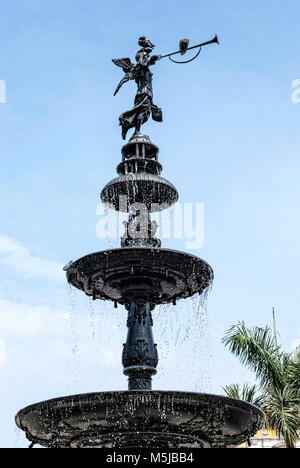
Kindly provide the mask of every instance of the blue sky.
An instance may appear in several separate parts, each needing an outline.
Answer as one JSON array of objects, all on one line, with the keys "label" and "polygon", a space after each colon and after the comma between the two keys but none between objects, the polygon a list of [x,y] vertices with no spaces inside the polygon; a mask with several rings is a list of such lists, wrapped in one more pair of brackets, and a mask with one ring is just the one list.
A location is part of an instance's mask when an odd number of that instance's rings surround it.
[{"label": "blue sky", "polygon": [[[36,401],[71,393],[127,388],[121,373],[120,355],[125,333],[126,316],[120,308],[116,313],[109,304],[93,304],[67,286],[61,269],[70,260],[108,246],[96,236],[97,208],[101,188],[113,177],[120,158],[121,141],[118,115],[130,106],[134,95],[134,83],[126,84],[115,99],[113,92],[122,75],[111,63],[111,57],[135,56],[138,36],[146,34],[155,43],[158,54],[176,50],[179,39],[188,36],[192,44],[209,39],[217,32],[222,46],[205,48],[199,61],[178,67],[164,59],[153,68],[155,101],[164,111],[164,123],[148,122],[144,129],[160,147],[164,174],[179,190],[182,202],[203,202],[206,212],[204,248],[193,253],[207,260],[214,269],[216,278],[209,302],[209,318],[203,312],[199,321],[208,324],[207,333],[192,326],[188,340],[175,347],[174,333],[183,325],[183,317],[193,318],[193,303],[182,303],[177,310],[158,311],[155,334],[161,353],[160,371],[153,388],[221,392],[221,386],[236,381],[253,380],[252,376],[235,361],[220,343],[223,332],[240,318],[258,326],[270,323],[272,306],[276,306],[278,325],[284,346],[288,351],[300,339],[299,306],[300,301],[299,270],[300,205],[299,182],[300,105],[292,102],[292,81],[299,79],[300,7],[296,0],[191,1],[181,2],[154,0],[145,6],[139,1],[54,0],[50,2],[12,0],[2,5],[0,21],[1,39],[0,79],[7,83],[7,104],[0,104],[0,315],[0,341],[6,345],[6,362],[0,365],[1,387],[0,447],[27,446],[23,436],[14,427],[14,415],[19,408]],[[171,247],[185,249],[184,241],[177,240]],[[168,324],[167,315],[174,323],[174,330]]]}]

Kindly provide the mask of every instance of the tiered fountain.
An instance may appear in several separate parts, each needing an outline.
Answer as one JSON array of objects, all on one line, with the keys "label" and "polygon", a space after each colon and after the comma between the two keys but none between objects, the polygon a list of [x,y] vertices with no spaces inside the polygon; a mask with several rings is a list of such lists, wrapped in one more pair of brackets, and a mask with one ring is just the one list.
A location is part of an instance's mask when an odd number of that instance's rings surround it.
[{"label": "tiered fountain", "polygon": [[128,222],[124,223],[125,231],[121,241],[121,248],[92,254],[66,266],[68,282],[95,300],[113,301],[115,307],[124,306],[128,313],[128,334],[122,357],[124,373],[128,378],[129,391],[97,393],[65,397],[36,404],[20,411],[16,418],[17,425],[26,432],[27,438],[34,444],[52,448],[180,448],[185,447],[202,448],[235,446],[249,439],[263,425],[263,415],[260,410],[246,403],[219,396],[171,391],[152,391],[152,378],[156,373],[158,354],[152,331],[153,325],[152,315],[156,306],[170,303],[175,305],[178,300],[202,294],[213,282],[213,271],[206,262],[196,257],[180,252],[161,248],[161,242],[156,236],[157,225],[151,218],[151,214],[170,207],[178,200],[178,194],[174,186],[161,176],[162,167],[158,160],[159,150],[148,137],[140,132],[141,125],[152,115],[155,120],[161,120],[161,110],[152,102],[152,74],[149,68],[161,57],[149,55],[153,45],[145,38],[141,38],[139,43],[142,47],[137,56],[137,64],[133,65],[129,59],[113,60],[127,72],[123,81],[134,78],[139,86],[134,108],[120,116],[120,122],[124,139],[129,128],[135,127],[135,134],[122,149],[122,161],[117,170],[119,176],[106,185],[101,194],[102,202],[110,208],[128,213]]}]

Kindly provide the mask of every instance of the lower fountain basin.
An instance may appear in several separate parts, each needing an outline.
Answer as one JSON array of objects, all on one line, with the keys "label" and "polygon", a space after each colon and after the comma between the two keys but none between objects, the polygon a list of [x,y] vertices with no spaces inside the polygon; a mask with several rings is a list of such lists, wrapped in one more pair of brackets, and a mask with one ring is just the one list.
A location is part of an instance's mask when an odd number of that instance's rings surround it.
[{"label": "lower fountain basin", "polygon": [[173,250],[143,247],[130,247],[99,252],[83,257],[72,264],[67,271],[68,282],[95,299],[109,300],[124,304],[131,300],[141,298],[158,305],[174,302],[178,299],[190,297],[198,293],[202,294],[211,284],[213,280],[213,272],[210,266],[200,258],[184,253]]},{"label": "lower fountain basin", "polygon": [[129,392],[110,392],[78,395],[47,401],[30,406],[20,411],[16,417],[16,423],[26,434],[30,441],[48,448],[222,448],[236,446],[246,441],[255,434],[264,425],[264,415],[262,411],[248,403],[220,396],[193,393],[149,391],[133,391]]}]

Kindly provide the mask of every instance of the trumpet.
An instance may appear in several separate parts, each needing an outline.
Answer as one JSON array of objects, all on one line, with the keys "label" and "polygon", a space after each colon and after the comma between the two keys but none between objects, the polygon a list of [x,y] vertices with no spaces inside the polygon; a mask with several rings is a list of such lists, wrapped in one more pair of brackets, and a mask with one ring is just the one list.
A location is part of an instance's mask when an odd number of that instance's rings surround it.
[{"label": "trumpet", "polygon": [[[159,58],[164,58],[168,57],[173,61],[176,63],[185,63],[189,62],[193,60],[198,56],[200,52],[202,47],[215,43],[219,45],[220,43],[217,35],[215,35],[215,37],[211,40],[191,47],[187,47],[189,41],[186,39],[181,40],[180,43],[180,50],[179,50],[175,52],[164,55]],[[184,55],[187,51],[198,48],[199,48],[199,50],[196,56],[186,62],[177,62],[171,59],[170,57],[178,54]]]}]

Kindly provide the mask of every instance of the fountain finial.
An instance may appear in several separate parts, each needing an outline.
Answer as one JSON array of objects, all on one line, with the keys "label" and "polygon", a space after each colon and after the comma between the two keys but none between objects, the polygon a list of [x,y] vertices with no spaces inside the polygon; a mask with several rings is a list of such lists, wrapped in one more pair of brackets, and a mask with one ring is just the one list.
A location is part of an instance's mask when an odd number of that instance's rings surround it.
[{"label": "fountain finial", "polygon": [[[189,39],[182,39],[179,44],[180,50],[166,55],[150,55],[154,47],[153,43],[144,36],[139,38],[138,43],[141,48],[135,55],[136,63],[132,63],[130,58],[111,59],[114,64],[122,68],[125,74],[115,90],[114,97],[118,92],[123,84],[131,80],[135,80],[137,87],[137,91],[133,107],[129,110],[121,114],[119,118],[119,122],[122,127],[122,137],[125,141],[127,133],[130,128],[135,128],[135,134],[140,134],[141,126],[147,122],[151,114],[154,121],[163,122],[162,109],[153,103],[152,73],[150,67],[163,58],[168,57],[173,63],[187,63],[196,59],[200,53],[203,46],[214,43],[219,43],[217,35],[211,40],[188,48],[189,43]],[[171,57],[177,54],[184,55],[187,51],[195,48],[199,49],[195,57],[184,62],[180,62],[174,61]]]}]

